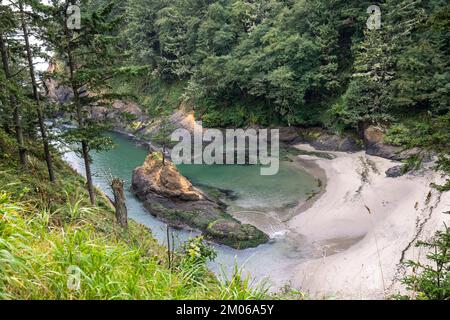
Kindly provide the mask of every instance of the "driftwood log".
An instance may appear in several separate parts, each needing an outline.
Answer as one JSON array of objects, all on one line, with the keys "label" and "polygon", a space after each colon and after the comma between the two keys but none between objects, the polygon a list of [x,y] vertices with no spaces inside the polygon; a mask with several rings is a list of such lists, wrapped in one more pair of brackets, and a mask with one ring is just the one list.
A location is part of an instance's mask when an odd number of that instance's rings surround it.
[{"label": "driftwood log", "polygon": [[118,178],[114,178],[111,183],[111,187],[113,192],[114,197],[114,201],[115,213],[118,224],[123,228],[128,228],[127,211],[125,200],[124,187],[124,182]]}]

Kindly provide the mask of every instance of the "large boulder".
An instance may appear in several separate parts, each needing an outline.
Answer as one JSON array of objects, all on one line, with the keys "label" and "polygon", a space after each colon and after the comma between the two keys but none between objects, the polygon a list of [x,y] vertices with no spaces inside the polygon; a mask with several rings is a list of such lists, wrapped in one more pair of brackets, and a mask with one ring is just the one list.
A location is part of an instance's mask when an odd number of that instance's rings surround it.
[{"label": "large boulder", "polygon": [[148,118],[143,112],[137,103],[132,101],[120,100],[114,100],[109,107],[103,106],[95,105],[91,107],[91,118],[101,121],[106,120],[110,121],[115,127],[122,128],[126,128],[133,121],[144,121]]},{"label": "large boulder", "polygon": [[387,177],[393,178],[401,176],[405,174],[405,166],[403,165],[398,165],[393,167],[392,167],[387,170],[386,171],[385,173]]},{"label": "large boulder", "polygon": [[203,231],[211,240],[239,249],[257,246],[268,241],[268,236],[261,231],[250,225],[243,224],[225,212],[225,205],[213,199],[202,191],[194,187],[188,179],[181,175],[175,165],[167,160],[163,161],[160,153],[152,153],[146,159],[143,165],[133,171],[131,191],[144,203],[144,207],[153,215],[174,227],[181,228],[189,227]]},{"label": "large boulder", "polygon": [[371,125],[367,127],[364,131],[364,143],[366,147],[366,153],[370,155],[377,156],[388,159],[399,161],[405,160],[413,156],[418,155],[421,151],[420,149],[416,148],[406,150],[401,147],[391,145],[384,143],[384,138],[385,136],[384,129],[378,126]]},{"label": "large boulder", "polygon": [[299,132],[299,128],[295,127],[281,127],[279,130],[279,138],[280,142],[287,143],[295,143],[300,137]]},{"label": "large boulder", "polygon": [[173,200],[192,201],[206,200],[207,198],[201,191],[194,188],[190,181],[180,174],[177,168],[171,162],[162,160],[162,156],[158,153],[152,153],[147,158],[142,166],[135,169],[133,173],[132,184],[133,188],[139,192],[144,194],[153,193],[160,195]]},{"label": "large boulder", "polygon": [[[261,239],[268,239],[264,233],[253,226],[248,224],[240,224],[235,221],[227,219],[220,219],[215,221],[208,225],[206,229],[206,234],[215,239],[217,239],[222,243],[231,246],[235,247],[235,244],[244,244],[248,247],[254,247],[261,243]],[[240,248],[239,246],[236,248]]]}]

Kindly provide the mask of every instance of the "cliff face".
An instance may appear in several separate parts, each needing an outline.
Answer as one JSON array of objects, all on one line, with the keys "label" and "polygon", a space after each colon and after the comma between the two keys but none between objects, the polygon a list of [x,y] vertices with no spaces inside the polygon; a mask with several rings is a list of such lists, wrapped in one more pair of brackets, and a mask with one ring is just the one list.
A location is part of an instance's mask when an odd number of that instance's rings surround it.
[{"label": "cliff face", "polygon": [[90,110],[91,118],[98,121],[106,121],[112,125],[115,130],[121,132],[132,135],[140,140],[157,144],[161,138],[167,139],[172,131],[178,128],[184,128],[191,132],[194,130],[195,123],[195,119],[192,111],[186,111],[182,104],[181,106],[171,114],[167,116],[153,117],[149,116],[141,106],[135,102],[126,100],[114,100],[109,107],[103,106],[92,106]]},{"label": "cliff face", "polygon": [[[56,79],[52,78],[46,78],[44,81],[46,89],[47,94],[47,98],[50,102],[55,103],[63,104],[69,102],[73,97],[73,93],[71,89],[67,86],[61,85]],[[46,72],[51,73],[55,72],[58,67],[57,64],[50,63]]]},{"label": "cliff face", "polygon": [[225,244],[234,248],[242,249],[259,245],[268,241],[268,236],[261,231],[250,225],[241,223],[225,212],[223,204],[210,198],[203,192],[194,187],[186,178],[181,175],[175,165],[165,159],[164,165],[160,153],[152,153],[147,158],[142,166],[135,169],[132,178],[132,192],[143,202],[146,209],[153,215],[174,227],[181,228],[189,227],[200,230],[209,238],[219,243]]}]

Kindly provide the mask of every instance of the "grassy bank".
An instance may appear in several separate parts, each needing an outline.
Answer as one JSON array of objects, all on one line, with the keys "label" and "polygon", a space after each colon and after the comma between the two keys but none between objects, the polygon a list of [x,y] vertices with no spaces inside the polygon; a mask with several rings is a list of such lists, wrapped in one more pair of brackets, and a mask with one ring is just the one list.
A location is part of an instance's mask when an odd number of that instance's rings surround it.
[{"label": "grassy bank", "polygon": [[265,289],[259,286],[250,288],[250,281],[237,274],[227,281],[220,281],[205,268],[206,261],[214,256],[208,247],[198,240],[192,241],[184,249],[174,253],[170,267],[166,248],[160,246],[145,227],[130,220],[128,231],[121,230],[115,222],[112,209],[104,197],[99,196],[97,206],[90,206],[82,178],[58,158],[56,162],[57,183],[51,184],[46,179],[45,165],[40,159],[40,154],[29,144],[30,164],[27,169],[18,168],[13,139],[0,130],[0,298],[5,299],[263,299],[268,297]]}]

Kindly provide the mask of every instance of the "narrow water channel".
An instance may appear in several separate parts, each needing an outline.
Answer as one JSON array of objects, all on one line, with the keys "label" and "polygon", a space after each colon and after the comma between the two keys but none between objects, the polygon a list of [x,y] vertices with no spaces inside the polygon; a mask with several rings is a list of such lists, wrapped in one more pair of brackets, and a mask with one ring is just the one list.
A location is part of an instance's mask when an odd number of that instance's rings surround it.
[{"label": "narrow water channel", "polygon": [[[229,275],[236,264],[257,281],[266,280],[276,289],[288,283],[293,273],[293,268],[301,262],[317,254],[315,248],[299,235],[286,228],[284,223],[292,213],[292,208],[306,200],[317,188],[317,180],[289,161],[281,161],[279,174],[272,176],[260,176],[259,166],[223,165],[185,165],[179,166],[180,171],[198,187],[207,186],[223,189],[231,192],[232,196],[225,200],[229,206],[228,211],[242,221],[256,226],[270,235],[272,239],[269,243],[251,249],[237,250],[224,246],[214,244],[218,254],[216,261],[210,264],[210,268],[219,275]],[[147,148],[128,137],[117,133],[109,133],[116,146],[112,151],[92,153],[93,162],[94,182],[106,194],[111,195],[106,176],[112,175],[125,180],[128,213],[130,218],[150,228],[154,236],[163,244],[166,240],[166,225],[152,216],[128,190],[130,186],[132,171],[143,163],[148,153]],[[73,152],[69,152],[64,155],[66,161],[75,169],[83,175],[84,169],[82,160]],[[184,241],[197,233],[176,229],[175,234],[177,241]]]}]

